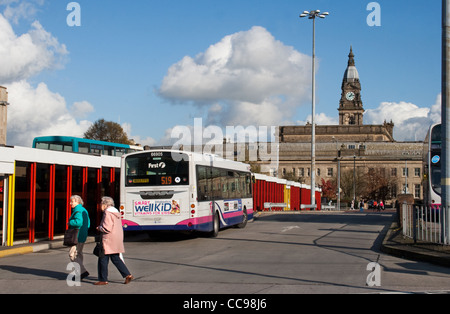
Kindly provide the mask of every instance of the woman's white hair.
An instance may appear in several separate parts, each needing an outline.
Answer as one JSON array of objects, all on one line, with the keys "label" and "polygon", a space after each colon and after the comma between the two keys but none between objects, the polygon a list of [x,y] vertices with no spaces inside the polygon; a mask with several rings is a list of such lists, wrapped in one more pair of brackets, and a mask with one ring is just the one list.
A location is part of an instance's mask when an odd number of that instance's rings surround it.
[{"label": "woman's white hair", "polygon": [[113,198],[107,196],[103,196],[105,197],[102,197],[101,202],[102,205],[106,205],[108,207],[114,207],[115,205]]},{"label": "woman's white hair", "polygon": [[72,195],[70,198],[70,199],[74,199],[78,204],[84,205],[83,199],[78,195]]}]

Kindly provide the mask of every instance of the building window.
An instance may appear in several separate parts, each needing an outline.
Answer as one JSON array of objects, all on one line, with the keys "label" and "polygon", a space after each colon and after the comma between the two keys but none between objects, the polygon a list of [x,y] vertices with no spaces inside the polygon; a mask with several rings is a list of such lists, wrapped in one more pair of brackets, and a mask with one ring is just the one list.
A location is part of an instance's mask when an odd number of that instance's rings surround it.
[{"label": "building window", "polygon": [[327,168],[327,176],[329,177],[333,177],[333,168]]},{"label": "building window", "polygon": [[421,169],[420,168],[416,168],[415,167],[414,172],[415,177],[420,177]]},{"label": "building window", "polygon": [[390,194],[391,198],[396,198],[397,196],[397,187],[398,186],[394,185],[390,187]]},{"label": "building window", "polygon": [[402,191],[405,195],[406,194],[408,193],[408,186],[410,185],[406,184],[403,184]]},{"label": "building window", "polygon": [[408,168],[402,168],[402,176],[405,177],[406,176],[407,178],[409,173]]},{"label": "building window", "polygon": [[392,177],[396,177],[397,175],[397,168],[391,168],[391,175]]},{"label": "building window", "polygon": [[300,177],[304,177],[305,175],[305,169],[303,168],[299,168],[299,175]]},{"label": "building window", "polygon": [[421,197],[420,193],[421,187],[421,185],[419,184],[415,184],[414,187],[414,196],[415,198],[419,198],[420,199]]}]

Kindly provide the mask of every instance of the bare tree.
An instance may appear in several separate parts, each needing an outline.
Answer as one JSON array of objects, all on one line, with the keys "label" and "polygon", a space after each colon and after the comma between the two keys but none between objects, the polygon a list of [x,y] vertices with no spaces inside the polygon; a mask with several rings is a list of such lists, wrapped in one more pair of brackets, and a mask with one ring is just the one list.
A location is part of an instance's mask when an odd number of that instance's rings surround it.
[{"label": "bare tree", "polygon": [[390,190],[392,190],[392,187],[397,186],[398,182],[397,178],[388,175],[385,168],[370,168],[367,175],[367,185],[365,194],[367,199],[381,200],[385,200],[390,198]]},{"label": "bare tree", "polygon": [[125,144],[135,144],[129,140],[127,134],[119,124],[114,122],[108,121],[103,120],[105,119],[98,119],[84,134],[84,138],[109,142]]}]

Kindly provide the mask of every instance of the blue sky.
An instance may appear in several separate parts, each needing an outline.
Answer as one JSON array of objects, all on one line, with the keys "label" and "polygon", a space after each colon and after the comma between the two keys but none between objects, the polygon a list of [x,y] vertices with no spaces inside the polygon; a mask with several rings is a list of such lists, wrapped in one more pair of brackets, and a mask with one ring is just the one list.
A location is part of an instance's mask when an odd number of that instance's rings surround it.
[{"label": "blue sky", "polygon": [[10,104],[8,115],[8,144],[30,146],[33,136],[62,134],[79,136],[95,121],[101,118],[121,123],[132,138],[143,144],[165,144],[176,125],[192,127],[195,118],[203,118],[204,127],[211,124],[224,128],[230,125],[269,125],[304,124],[311,114],[311,83],[312,23],[307,19],[300,19],[299,14],[305,10],[319,9],[331,13],[325,20],[316,20],[317,90],[317,124],[337,124],[341,82],[347,63],[349,50],[352,45],[362,85],[362,100],[366,110],[365,123],[377,124],[391,118],[396,123],[395,136],[397,140],[423,139],[427,126],[440,118],[441,63],[441,1],[379,0],[381,26],[368,26],[367,21],[369,0],[280,0],[170,0],[122,1],[80,0],[81,26],[68,27],[66,20],[70,12],[65,9],[71,1],[27,0],[0,0],[0,27],[0,51],[0,58],[6,61],[0,67],[0,85],[8,87]]}]

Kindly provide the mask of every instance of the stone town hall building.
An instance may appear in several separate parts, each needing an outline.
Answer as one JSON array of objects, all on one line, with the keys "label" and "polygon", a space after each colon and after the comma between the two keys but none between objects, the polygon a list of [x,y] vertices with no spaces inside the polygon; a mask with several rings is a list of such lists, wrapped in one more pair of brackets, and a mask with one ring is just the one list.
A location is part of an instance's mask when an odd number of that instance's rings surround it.
[{"label": "stone town hall building", "polygon": [[[339,115],[339,125],[316,125],[316,184],[320,185],[324,181],[337,182],[338,167],[340,164],[341,198],[346,199],[352,199],[354,195],[357,200],[363,199],[382,199],[386,201],[395,200],[398,194],[404,193],[406,188],[408,193],[413,194],[416,199],[422,199],[422,166],[423,142],[396,142],[393,136],[394,123],[385,121],[382,125],[367,125],[363,123],[364,111],[361,93],[361,84],[352,49],[350,49],[348,64],[343,77],[338,111]],[[304,126],[279,126],[279,159],[278,176],[305,183],[310,185],[311,147],[311,123]]]}]

